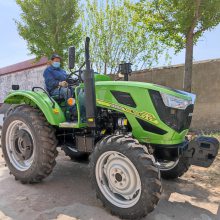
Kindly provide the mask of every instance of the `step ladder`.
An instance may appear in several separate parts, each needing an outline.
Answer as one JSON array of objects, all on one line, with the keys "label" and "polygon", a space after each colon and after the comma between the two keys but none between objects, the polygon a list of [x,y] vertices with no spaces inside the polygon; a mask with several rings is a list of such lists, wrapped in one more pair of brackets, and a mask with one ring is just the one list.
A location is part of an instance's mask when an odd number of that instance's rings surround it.
[{"label": "step ladder", "polygon": [[59,126],[59,127],[64,128],[77,128],[78,127],[78,123],[76,122],[62,122],[64,123],[60,123]]}]

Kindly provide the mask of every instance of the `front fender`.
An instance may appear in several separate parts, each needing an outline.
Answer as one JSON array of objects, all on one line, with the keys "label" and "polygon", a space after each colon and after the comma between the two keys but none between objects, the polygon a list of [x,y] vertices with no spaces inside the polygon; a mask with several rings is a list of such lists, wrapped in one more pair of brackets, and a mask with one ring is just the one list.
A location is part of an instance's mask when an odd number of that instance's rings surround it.
[{"label": "front fender", "polygon": [[59,126],[59,123],[65,122],[66,120],[64,114],[58,104],[55,101],[55,106],[53,109],[52,104],[52,103],[48,96],[45,93],[41,92],[26,91],[18,90],[19,91],[14,91],[9,94],[4,101],[4,103],[11,104],[26,104],[34,107],[38,107],[42,112],[47,120],[51,125]]}]

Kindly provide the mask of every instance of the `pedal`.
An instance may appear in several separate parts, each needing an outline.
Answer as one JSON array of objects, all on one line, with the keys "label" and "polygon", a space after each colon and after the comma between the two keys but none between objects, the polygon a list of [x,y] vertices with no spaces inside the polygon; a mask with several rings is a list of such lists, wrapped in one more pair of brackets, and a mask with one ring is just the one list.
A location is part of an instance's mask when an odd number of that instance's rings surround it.
[{"label": "pedal", "polygon": [[66,128],[74,128],[78,126],[78,123],[76,122],[63,122],[65,123],[61,123],[60,122],[59,127]]}]

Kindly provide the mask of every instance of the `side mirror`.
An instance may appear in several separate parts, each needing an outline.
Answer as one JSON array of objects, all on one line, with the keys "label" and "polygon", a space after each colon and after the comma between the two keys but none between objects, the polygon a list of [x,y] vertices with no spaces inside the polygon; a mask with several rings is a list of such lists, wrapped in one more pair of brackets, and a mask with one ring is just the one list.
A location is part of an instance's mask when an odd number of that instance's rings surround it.
[{"label": "side mirror", "polygon": [[73,46],[69,47],[69,55],[68,66],[70,70],[73,69],[74,69],[75,65],[75,48],[76,47]]}]

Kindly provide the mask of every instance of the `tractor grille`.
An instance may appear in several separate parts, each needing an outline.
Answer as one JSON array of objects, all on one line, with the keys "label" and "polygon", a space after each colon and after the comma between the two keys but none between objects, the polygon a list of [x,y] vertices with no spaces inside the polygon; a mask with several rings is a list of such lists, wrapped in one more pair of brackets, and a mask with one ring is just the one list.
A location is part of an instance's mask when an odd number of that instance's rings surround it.
[{"label": "tractor grille", "polygon": [[193,104],[188,106],[185,110],[175,109],[165,106],[165,105],[159,92],[154,90],[149,90],[149,93],[153,103],[158,115],[163,122],[170,127],[176,131],[180,133],[181,132],[184,130],[189,128],[191,123],[192,117],[192,111],[193,113],[194,106]]}]

